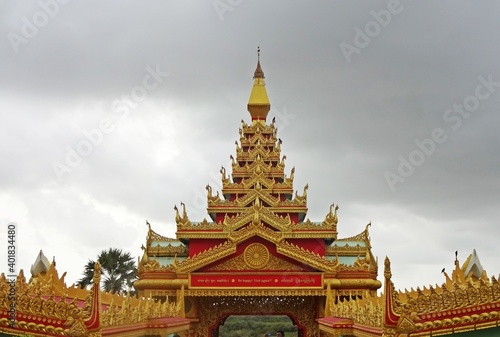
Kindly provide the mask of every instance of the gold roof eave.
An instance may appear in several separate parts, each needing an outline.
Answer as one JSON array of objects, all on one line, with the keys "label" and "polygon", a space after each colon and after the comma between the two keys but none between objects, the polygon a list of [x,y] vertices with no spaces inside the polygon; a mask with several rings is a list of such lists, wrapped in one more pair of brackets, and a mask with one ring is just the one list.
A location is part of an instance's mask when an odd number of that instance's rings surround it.
[{"label": "gold roof eave", "polygon": [[[179,231],[176,233],[178,239],[230,239],[232,233],[226,232],[202,231]],[[286,239],[329,239],[336,238],[337,234],[336,232],[328,231],[306,231],[282,233],[282,237]]]},{"label": "gold roof eave", "polygon": [[[307,205],[281,205],[281,201],[276,207],[269,207],[270,210],[275,213],[302,213],[307,212]],[[217,205],[207,207],[208,213],[216,212],[225,213],[223,212],[230,213],[243,213],[247,208],[243,206],[238,206],[230,207]]]}]

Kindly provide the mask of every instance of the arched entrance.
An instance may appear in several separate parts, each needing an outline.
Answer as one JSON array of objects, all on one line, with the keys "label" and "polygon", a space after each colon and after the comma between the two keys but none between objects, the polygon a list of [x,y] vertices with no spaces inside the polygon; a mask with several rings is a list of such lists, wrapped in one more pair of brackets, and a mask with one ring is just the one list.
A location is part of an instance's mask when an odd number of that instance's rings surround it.
[{"label": "arched entrance", "polygon": [[204,337],[208,336],[215,337],[219,337],[219,328],[224,322],[227,317],[233,315],[285,315],[289,317],[297,327],[298,333],[298,337],[304,337],[319,336],[319,330],[316,322],[319,297],[310,296],[286,297],[271,297],[248,296],[244,297],[203,297],[199,299],[199,316],[200,320],[196,329],[196,337]]}]

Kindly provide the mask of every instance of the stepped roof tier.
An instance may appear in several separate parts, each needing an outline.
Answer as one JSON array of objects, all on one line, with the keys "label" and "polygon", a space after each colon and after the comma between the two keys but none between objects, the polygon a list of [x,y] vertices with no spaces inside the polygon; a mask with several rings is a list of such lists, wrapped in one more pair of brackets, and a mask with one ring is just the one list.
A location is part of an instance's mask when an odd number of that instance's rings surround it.
[{"label": "stepped roof tier", "polygon": [[[208,219],[196,223],[190,219],[184,202],[174,208],[177,227],[176,238],[166,238],[152,230],[149,225],[143,257],[139,262],[139,280],[134,284],[141,294],[161,294],[167,296],[182,285],[186,286],[186,295],[201,296],[208,294],[198,282],[198,275],[202,275],[212,282],[212,277],[237,273],[259,275],[263,278],[268,275],[278,284],[282,285],[276,275],[286,273],[304,278],[314,275],[314,286],[304,293],[311,295],[321,295],[325,293],[327,284],[347,294],[364,290],[376,291],[382,285],[377,279],[377,262],[372,253],[367,227],[363,232],[352,238],[338,239],[337,227],[339,206],[332,204],[326,212],[325,218],[319,222],[314,222],[306,218],[308,184],[299,192],[295,191],[293,186],[295,167],[287,174],[285,168],[286,156],[281,154],[282,144],[274,118],[269,123],[267,117],[270,106],[259,56],[248,106],[251,122],[241,121],[235,156],[231,155],[231,169],[220,168],[222,191],[214,191],[211,185],[206,185]],[[264,289],[255,284],[250,284],[249,289],[259,288],[259,295],[273,294],[274,289]],[[225,294],[237,293],[232,287],[227,287]],[[296,294],[291,290],[298,285],[292,282],[290,292]]]}]

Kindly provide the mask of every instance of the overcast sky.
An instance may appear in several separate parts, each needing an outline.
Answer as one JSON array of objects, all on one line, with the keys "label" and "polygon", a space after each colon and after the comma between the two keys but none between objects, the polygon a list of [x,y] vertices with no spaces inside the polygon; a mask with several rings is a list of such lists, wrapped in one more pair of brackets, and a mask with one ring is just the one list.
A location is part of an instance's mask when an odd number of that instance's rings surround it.
[{"label": "overcast sky", "polygon": [[[146,219],[158,233],[175,238],[174,205],[185,202],[191,221],[206,219],[206,183],[220,190],[220,166],[230,167],[229,155],[234,154],[241,119],[251,122],[246,107],[252,84],[258,45],[261,49],[261,62],[271,103],[269,118],[275,117],[288,174],[295,165],[295,188],[300,194],[308,182],[308,218],[322,222],[332,202],[339,205],[339,238],[359,234],[370,221],[373,251],[379,260],[379,280],[383,279],[383,258],[391,258],[395,287],[401,289],[445,282],[440,269],[452,270],[456,249],[462,263],[474,248],[489,276],[500,274],[500,173],[500,69],[500,1],[426,1],[256,1],[234,0],[198,1],[89,1],[43,0],[39,1],[0,1],[0,154],[0,223],[17,223],[18,266],[27,272],[41,248],[50,260],[55,256],[59,272],[66,271],[69,285],[81,277],[84,264],[104,249],[117,246],[139,257],[147,234]],[[0,235],[5,252],[7,228]]]}]

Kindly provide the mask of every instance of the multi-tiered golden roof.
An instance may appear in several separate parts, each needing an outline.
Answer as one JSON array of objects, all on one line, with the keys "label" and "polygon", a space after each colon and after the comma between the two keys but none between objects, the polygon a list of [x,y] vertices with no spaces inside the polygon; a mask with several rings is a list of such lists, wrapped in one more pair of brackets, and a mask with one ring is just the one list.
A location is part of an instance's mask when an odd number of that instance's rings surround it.
[{"label": "multi-tiered golden roof", "polygon": [[[197,308],[214,305],[205,302],[204,298],[217,294],[219,300],[237,296],[256,297],[256,301],[278,301],[285,295],[291,309],[302,296],[314,296],[308,299],[316,309],[320,310],[328,292],[335,291],[340,296],[360,295],[365,291],[374,292],[382,285],[377,279],[377,262],[372,253],[367,227],[363,232],[350,238],[338,239],[338,206],[331,204],[323,221],[316,222],[306,219],[308,185],[304,186],[301,192],[294,191],[295,167],[287,172],[275,118],[267,122],[270,105],[259,55],[253,78],[254,82],[247,107],[251,118],[249,124],[242,119],[235,154],[230,156],[231,164],[230,172],[224,167],[220,168],[221,180],[221,190],[217,191],[210,185],[206,186],[208,219],[196,223],[189,218],[186,205],[182,202],[179,208],[175,207],[176,238],[166,238],[149,228],[144,254],[139,265],[139,280],[134,284],[140,295],[153,296],[165,299],[183,289],[187,302]],[[201,320],[199,331],[210,328],[196,310],[186,315],[194,320]]]}]

